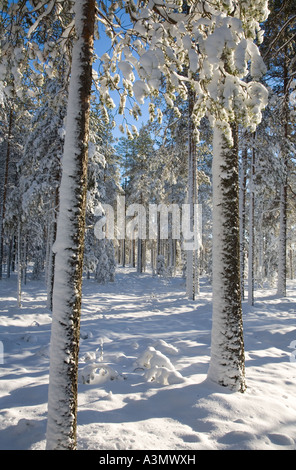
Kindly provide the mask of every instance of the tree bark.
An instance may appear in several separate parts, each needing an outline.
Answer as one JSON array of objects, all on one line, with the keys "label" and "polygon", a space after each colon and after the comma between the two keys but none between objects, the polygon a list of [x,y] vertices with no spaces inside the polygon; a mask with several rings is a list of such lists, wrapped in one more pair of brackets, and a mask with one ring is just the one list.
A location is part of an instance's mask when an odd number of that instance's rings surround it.
[{"label": "tree bark", "polygon": [[244,349],[240,278],[239,219],[238,146],[237,125],[232,125],[232,132],[235,146],[230,147],[221,130],[216,126],[214,130],[213,177],[213,307],[212,330],[211,359],[208,374],[209,379],[223,386],[243,392],[246,388],[245,379]]},{"label": "tree bark", "polygon": [[18,221],[17,244],[17,264],[18,268],[17,277],[17,303],[19,308],[21,308],[21,304],[22,284],[22,261],[21,254],[22,256],[21,249],[21,223],[19,219]]},{"label": "tree bark", "polygon": [[58,188],[55,191],[55,199],[53,205],[53,212],[52,219],[49,225],[48,230],[48,252],[49,250],[47,261],[47,309],[52,310],[53,299],[54,277],[55,255],[53,251],[53,246],[56,239],[57,227],[57,215],[59,204],[59,199]]},{"label": "tree bark", "polygon": [[245,149],[242,156],[241,161],[241,166],[240,189],[240,252],[241,274],[241,292],[242,300],[244,300],[245,280],[245,239],[246,217],[246,167],[248,155],[247,154],[247,149]]},{"label": "tree bark", "polygon": [[288,164],[287,147],[286,149],[289,134],[288,125],[289,104],[288,103],[288,70],[287,61],[285,57],[284,62],[284,108],[283,112],[284,116],[284,141],[282,153],[283,155],[283,172],[280,190],[280,222],[279,245],[278,272],[278,279],[277,294],[280,296],[286,296],[286,287],[287,265],[287,200],[288,178]]},{"label": "tree bark", "polygon": [[77,405],[77,383],[82,281],[85,221],[87,178],[87,165],[89,130],[89,119],[92,73],[92,68],[95,10],[96,0],[75,0],[75,21],[76,37],[73,47],[71,73],[68,102],[67,117],[67,124],[62,167],[62,176],[60,188],[60,203],[57,227],[57,235],[54,249],[56,254],[55,263],[50,361],[50,374],[48,404],[47,442],[47,450],[59,449],[76,450]]},{"label": "tree bark", "polygon": [[285,173],[283,177],[283,181],[281,185],[280,192],[280,223],[279,246],[279,250],[278,273],[278,279],[277,294],[280,296],[286,296],[286,278],[287,264],[286,249],[287,227],[287,173],[285,167]]},{"label": "tree bark", "polygon": [[248,267],[248,304],[252,306],[254,305],[254,264],[255,252],[254,254],[255,246],[255,239],[254,216],[255,193],[254,188],[255,166],[255,147],[254,149],[255,141],[255,133],[254,136],[254,140],[252,152],[251,166],[250,175],[250,190],[249,213],[249,234]]},{"label": "tree bark", "polygon": [[[198,190],[197,183],[197,164],[196,145],[193,134],[194,126],[192,117],[195,95],[192,90],[189,91],[188,106],[189,110],[188,129],[188,202],[190,206],[190,228],[193,233],[199,229],[195,224],[194,216],[195,212],[195,206],[197,203],[197,194]],[[187,250],[186,284],[187,295],[189,299],[195,300],[197,294],[199,294],[199,262],[198,258],[199,254],[199,249],[192,248],[191,250]]]},{"label": "tree bark", "polygon": [[2,279],[3,271],[3,262],[4,240],[3,225],[4,221],[6,208],[7,190],[8,180],[8,176],[10,157],[10,147],[12,131],[13,115],[13,104],[11,104],[10,113],[9,112],[8,130],[7,145],[5,161],[4,177],[3,190],[3,195],[1,208],[0,229],[0,280]]}]

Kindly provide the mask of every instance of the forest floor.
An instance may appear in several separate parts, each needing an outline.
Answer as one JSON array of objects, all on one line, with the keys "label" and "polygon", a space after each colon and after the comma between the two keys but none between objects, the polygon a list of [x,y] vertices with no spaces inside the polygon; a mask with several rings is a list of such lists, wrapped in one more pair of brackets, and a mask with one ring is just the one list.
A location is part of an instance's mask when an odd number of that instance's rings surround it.
[{"label": "forest floor", "polygon": [[[254,308],[243,303],[246,358],[247,390],[244,394],[231,392],[208,381],[207,374],[210,356],[211,306],[211,289],[208,282],[202,278],[200,293],[196,301],[189,301],[184,292],[184,281],[180,278],[157,278],[148,273],[138,274],[128,268],[119,268],[113,284],[99,285],[91,279],[84,281],[79,372],[78,450],[177,450],[181,451],[237,449],[262,450],[296,450],[296,282],[289,283],[287,298],[278,298],[273,289],[256,290]],[[22,307],[18,309],[16,299],[16,277],[0,281],[0,345],[4,353],[0,358],[0,450],[45,450],[51,314],[46,308],[46,292],[44,283],[31,280],[23,287]]]}]

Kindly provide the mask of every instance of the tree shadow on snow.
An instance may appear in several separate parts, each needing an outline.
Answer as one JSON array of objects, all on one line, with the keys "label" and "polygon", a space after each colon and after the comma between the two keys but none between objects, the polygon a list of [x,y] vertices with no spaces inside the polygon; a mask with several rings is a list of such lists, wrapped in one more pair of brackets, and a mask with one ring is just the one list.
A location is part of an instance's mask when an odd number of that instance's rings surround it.
[{"label": "tree shadow on snow", "polygon": [[149,392],[149,396],[142,394],[140,399],[128,394],[124,399],[125,404],[122,408],[106,411],[100,411],[93,409],[78,410],[78,425],[85,425],[98,423],[98,425],[107,424],[120,424],[147,421],[153,419],[166,419],[173,420],[191,428],[192,432],[196,433],[209,432],[216,426],[207,419],[210,417],[209,410],[198,406],[200,401],[205,398],[210,398],[216,393],[231,395],[233,392],[225,388],[215,384],[207,379],[198,384],[190,384],[186,383],[179,386],[153,388],[153,394]]}]

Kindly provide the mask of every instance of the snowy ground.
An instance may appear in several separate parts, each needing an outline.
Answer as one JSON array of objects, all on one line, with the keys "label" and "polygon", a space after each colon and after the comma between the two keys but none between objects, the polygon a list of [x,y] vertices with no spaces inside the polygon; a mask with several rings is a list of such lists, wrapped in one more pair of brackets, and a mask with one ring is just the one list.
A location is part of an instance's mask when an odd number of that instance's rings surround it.
[{"label": "snowy ground", "polygon": [[[248,390],[245,394],[233,393],[206,381],[210,353],[211,297],[209,284],[201,282],[201,295],[196,302],[188,301],[184,294],[184,286],[180,278],[162,279],[152,277],[149,273],[140,275],[128,269],[119,269],[115,284],[100,286],[90,280],[85,280],[81,336],[79,381],[78,449],[117,450],[209,450],[238,449],[287,450],[296,449],[296,364],[295,360],[296,340],[296,283],[289,285],[288,298],[280,299],[270,290],[256,292],[256,306],[251,308],[244,304],[244,320]],[[41,450],[45,448],[48,373],[49,363],[48,351],[51,317],[45,306],[45,288],[42,282],[29,281],[24,288],[22,309],[16,306],[16,278],[0,282],[0,338],[5,353],[0,365],[0,449],[20,450],[24,449]]]}]

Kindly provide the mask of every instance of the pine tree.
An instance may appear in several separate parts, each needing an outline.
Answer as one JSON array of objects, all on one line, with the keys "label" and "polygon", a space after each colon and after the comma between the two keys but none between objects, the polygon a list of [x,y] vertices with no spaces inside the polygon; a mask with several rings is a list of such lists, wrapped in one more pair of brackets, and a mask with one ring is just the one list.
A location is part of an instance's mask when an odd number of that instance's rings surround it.
[{"label": "pine tree", "polygon": [[53,299],[53,309],[50,362],[50,378],[48,404],[47,449],[76,449],[77,395],[77,384],[81,298],[86,201],[87,179],[87,149],[88,143],[92,64],[95,12],[95,1],[89,0],[85,2],[75,1],[75,20],[76,38],[73,45],[71,73],[68,102],[66,135],[64,149],[62,176],[60,190],[60,202],[55,249],[56,254]]},{"label": "pine tree", "polygon": [[[4,260],[3,255],[6,255],[6,261],[8,261],[7,247],[10,245],[17,232],[17,225],[15,216],[20,210],[20,206],[16,206],[20,201],[16,188],[19,180],[19,166],[26,141],[27,135],[30,131],[31,111],[31,104],[29,99],[25,100],[14,95],[10,97],[6,96],[4,105],[2,110],[4,117],[2,122],[6,124],[3,127],[4,132],[3,139],[0,145],[0,160],[2,163],[1,174],[3,178],[1,178],[1,214],[0,221],[1,245],[0,250],[1,254],[0,258],[1,272],[2,274],[2,264]],[[10,268],[8,265],[8,273]]]},{"label": "pine tree", "polygon": [[278,138],[281,143],[280,153],[282,162],[282,168],[280,192],[280,201],[279,205],[280,213],[280,223],[278,253],[278,283],[277,290],[279,295],[286,296],[287,257],[288,191],[289,182],[288,184],[289,167],[291,159],[291,153],[289,150],[289,142],[291,139],[291,126],[289,96],[294,75],[295,61],[295,34],[296,20],[293,0],[288,0],[281,2],[274,0],[270,3],[271,13],[269,19],[266,24],[266,33],[267,39],[262,47],[262,52],[269,66],[269,75],[267,78],[271,88],[277,94],[277,104],[281,117],[279,122],[280,126],[278,130]]},{"label": "pine tree", "polygon": [[63,151],[64,139],[65,98],[63,78],[62,74],[57,78],[46,79],[41,89],[42,91],[38,109],[35,112],[32,121],[32,128],[27,140],[22,158],[19,164],[20,175],[18,189],[22,196],[23,219],[29,238],[31,254],[34,263],[33,276],[39,278],[45,264],[47,287],[47,308],[52,309],[52,300],[54,257],[52,247],[55,240],[57,211],[59,203],[58,198],[58,190],[60,182],[61,168],[61,160]]},{"label": "pine tree", "polygon": [[[133,204],[139,205],[138,207],[144,209],[147,214],[148,204],[153,202],[158,193],[154,193],[150,184],[150,167],[152,156],[155,151],[150,133],[150,125],[142,126],[138,135],[132,140],[128,140],[121,139],[120,145],[117,146],[117,153],[121,156],[124,173],[122,178],[125,178],[125,184],[126,206],[131,206]],[[140,222],[141,215],[135,210],[127,219],[127,233],[132,245],[136,240],[137,250],[137,271],[140,273],[145,271],[146,261],[146,243],[147,233],[141,233],[138,224],[135,228],[135,233],[132,233],[129,229],[135,220],[135,216]],[[146,218],[142,221],[143,225],[147,226]]]},{"label": "pine tree", "polygon": [[110,206],[114,209],[117,199],[117,195],[122,192],[120,185],[120,178],[114,149],[112,143],[111,126],[103,123],[100,114],[99,110],[94,107],[91,112],[90,129],[90,137],[88,163],[88,184],[86,218],[86,223],[89,228],[86,233],[85,243],[84,270],[89,273],[93,271],[96,281],[100,283],[113,282],[115,278],[115,269],[116,265],[115,256],[115,246],[116,240],[107,238],[103,239],[96,239],[94,229],[99,210],[104,215],[101,209],[105,204]]}]

